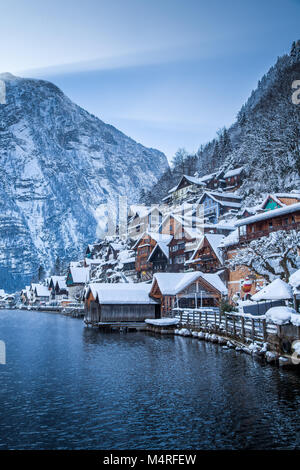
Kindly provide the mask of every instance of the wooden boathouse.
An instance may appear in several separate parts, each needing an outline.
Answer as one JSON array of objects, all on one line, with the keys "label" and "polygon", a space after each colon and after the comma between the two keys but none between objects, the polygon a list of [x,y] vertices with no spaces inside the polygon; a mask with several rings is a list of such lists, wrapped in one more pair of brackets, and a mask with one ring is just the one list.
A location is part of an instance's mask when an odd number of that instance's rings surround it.
[{"label": "wooden boathouse", "polygon": [[84,320],[87,325],[102,327],[130,327],[135,328],[143,326],[145,318],[160,318],[160,305],[158,301],[148,296],[152,285],[144,283],[110,283],[91,283],[87,289],[84,296],[85,306],[85,315]]}]

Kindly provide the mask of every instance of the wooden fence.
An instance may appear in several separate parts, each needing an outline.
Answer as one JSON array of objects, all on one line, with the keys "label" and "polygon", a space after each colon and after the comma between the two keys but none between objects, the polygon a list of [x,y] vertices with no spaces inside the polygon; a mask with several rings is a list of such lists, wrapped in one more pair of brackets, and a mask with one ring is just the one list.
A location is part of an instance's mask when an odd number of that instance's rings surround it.
[{"label": "wooden fence", "polygon": [[245,315],[234,312],[226,313],[222,314],[218,308],[184,309],[177,308],[173,310],[173,317],[179,320],[180,325],[184,327],[202,330],[241,340],[242,342],[253,341],[265,342],[269,340],[270,335],[277,335],[277,326],[266,322],[266,320]]}]

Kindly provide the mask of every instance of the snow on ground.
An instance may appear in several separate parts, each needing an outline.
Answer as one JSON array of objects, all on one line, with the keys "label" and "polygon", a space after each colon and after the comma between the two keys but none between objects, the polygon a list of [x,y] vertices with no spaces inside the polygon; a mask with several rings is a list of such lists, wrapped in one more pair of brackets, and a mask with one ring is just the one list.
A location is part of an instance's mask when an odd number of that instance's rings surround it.
[{"label": "snow on ground", "polygon": [[178,319],[170,318],[164,318],[160,319],[145,319],[145,322],[148,324],[156,326],[168,326],[177,325],[178,323]]},{"label": "snow on ground", "polygon": [[266,313],[266,319],[277,325],[284,325],[290,323],[299,322],[299,326],[300,324],[300,314],[296,314],[298,313],[292,308],[283,306],[278,306],[280,307],[273,307],[269,309]]}]

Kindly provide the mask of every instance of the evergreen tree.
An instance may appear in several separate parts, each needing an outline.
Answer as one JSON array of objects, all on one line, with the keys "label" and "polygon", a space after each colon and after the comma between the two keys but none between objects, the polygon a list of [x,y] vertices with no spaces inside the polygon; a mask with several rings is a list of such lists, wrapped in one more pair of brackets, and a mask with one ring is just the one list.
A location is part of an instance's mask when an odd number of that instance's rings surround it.
[{"label": "evergreen tree", "polygon": [[46,273],[44,268],[41,264],[38,269],[38,271],[37,278],[39,282],[42,282],[45,278]]},{"label": "evergreen tree", "polygon": [[62,265],[61,266],[61,261],[59,256],[58,255],[55,261],[54,268],[54,275],[59,275],[57,276],[61,275]]}]

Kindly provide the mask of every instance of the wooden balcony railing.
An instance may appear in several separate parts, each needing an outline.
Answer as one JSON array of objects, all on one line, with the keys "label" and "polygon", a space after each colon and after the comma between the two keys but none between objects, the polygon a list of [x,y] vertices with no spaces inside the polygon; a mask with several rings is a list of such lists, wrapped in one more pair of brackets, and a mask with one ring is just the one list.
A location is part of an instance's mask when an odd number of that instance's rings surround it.
[{"label": "wooden balcony railing", "polygon": [[247,233],[246,235],[241,235],[240,238],[240,242],[247,241],[251,241],[251,240],[267,236],[272,232],[283,230],[285,231],[298,230],[300,229],[300,222],[294,222],[296,223],[280,225],[275,225],[271,227],[268,228],[268,230],[264,230]]}]

